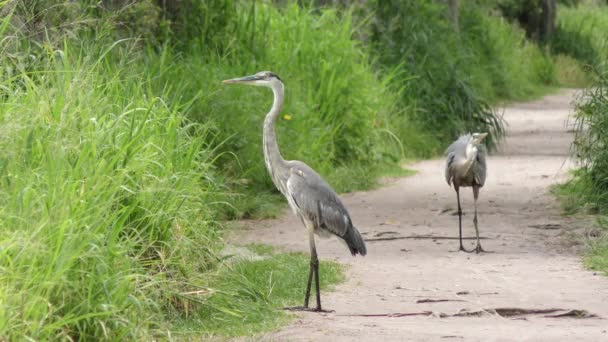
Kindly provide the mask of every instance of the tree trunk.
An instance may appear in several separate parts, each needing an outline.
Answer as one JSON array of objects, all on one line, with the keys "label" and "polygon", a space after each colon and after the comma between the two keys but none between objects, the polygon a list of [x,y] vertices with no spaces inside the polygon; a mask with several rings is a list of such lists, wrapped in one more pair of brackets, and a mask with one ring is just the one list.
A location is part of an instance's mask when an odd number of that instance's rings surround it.
[{"label": "tree trunk", "polygon": [[556,11],[557,9],[556,4],[556,0],[542,0],[542,16],[539,35],[540,41],[543,43],[547,43],[550,39],[554,31],[555,27]]},{"label": "tree trunk", "polygon": [[459,33],[458,13],[458,0],[448,0],[449,13],[450,19],[454,28],[455,32]]}]

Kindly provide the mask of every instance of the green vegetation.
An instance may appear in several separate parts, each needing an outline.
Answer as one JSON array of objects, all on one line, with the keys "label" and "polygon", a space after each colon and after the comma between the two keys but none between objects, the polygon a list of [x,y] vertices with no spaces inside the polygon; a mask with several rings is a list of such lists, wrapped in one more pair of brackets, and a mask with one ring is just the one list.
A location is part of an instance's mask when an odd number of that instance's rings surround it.
[{"label": "green vegetation", "polygon": [[578,60],[587,65],[591,66],[604,63],[608,60],[608,37],[605,32],[608,32],[608,7],[604,6],[598,6],[596,7],[562,7],[559,12],[557,28],[554,36],[551,42],[551,48],[554,53],[568,55]]},{"label": "green vegetation", "polygon": [[[282,307],[301,305],[304,297],[310,259],[309,255],[300,253],[275,254],[269,246],[255,245],[248,248],[258,252],[263,259],[252,261],[242,261],[224,268],[219,271],[210,286],[219,290],[211,296],[203,309],[177,323],[174,336],[180,335],[209,337],[214,336],[230,336],[251,335],[268,330],[275,329],[287,321],[289,317],[282,312]],[[321,261],[320,283],[323,290],[327,289],[329,285],[344,281],[343,267],[335,262]],[[310,304],[315,305],[314,291]]]},{"label": "green vegetation", "polygon": [[197,290],[205,283],[200,277],[216,263],[217,235],[214,219],[215,202],[221,186],[214,178],[213,154],[208,145],[209,128],[189,122],[181,114],[192,102],[168,103],[163,92],[155,94],[151,89],[151,78],[145,71],[142,55],[130,53],[134,47],[127,42],[101,48],[89,47],[85,56],[79,48],[47,49],[30,71],[20,70],[2,82],[0,114],[2,133],[0,137],[1,247],[0,297],[1,301],[0,336],[10,340],[26,337],[43,340],[66,339],[137,339],[157,329],[166,329],[162,312],[175,310],[184,301],[197,300],[179,293]]},{"label": "green vegetation", "polygon": [[[574,171],[570,180],[556,188],[555,192],[562,200],[566,213],[571,214],[580,212],[598,215],[599,225],[604,228],[599,238],[589,242],[590,247],[585,258],[586,265],[591,268],[608,274],[608,232],[605,230],[608,226],[606,218],[608,214],[608,153],[606,148],[608,141],[605,133],[608,128],[608,77],[608,35],[608,7],[604,6],[582,7],[584,6],[560,8],[557,31],[551,43],[551,49],[556,53],[562,54],[557,58],[570,59],[567,63],[573,71],[574,84],[594,85],[579,98],[574,117],[576,121],[576,138],[572,146],[574,155],[579,162],[580,168]],[[582,77],[581,69],[593,71],[590,75]]]},{"label": "green vegetation", "polygon": [[[522,30],[500,18],[489,5],[462,2],[459,34],[448,23],[444,8],[435,1],[369,1],[350,8],[310,8],[292,1],[262,2],[219,0],[75,2],[43,0],[39,1],[0,1],[0,243],[0,340],[135,340],[194,334],[198,336],[235,336],[271,329],[288,319],[278,308],[302,301],[308,256],[276,253],[266,247],[249,246],[265,259],[232,263],[220,258],[225,219],[276,215],[282,202],[265,171],[261,150],[261,123],[273,96],[267,89],[221,86],[221,80],[269,69],[279,74],[286,83],[286,105],[277,129],[284,157],[302,159],[320,172],[339,192],[371,188],[380,175],[402,175],[401,160],[436,155],[457,135],[469,130],[490,131],[497,140],[503,132],[502,122],[490,106],[496,102],[531,97],[557,84],[555,66],[549,54],[526,40]],[[339,265],[323,262],[322,286],[343,280]],[[558,51],[578,59],[567,48]]]},{"label": "green vegetation", "polygon": [[[601,226],[608,229],[608,222],[606,218],[608,214],[608,152],[605,147],[608,143],[608,137],[605,133],[608,127],[608,70],[598,72],[597,78],[599,82],[595,88],[591,88],[585,92],[578,102],[575,115],[576,123],[576,137],[573,146],[573,151],[581,167],[575,171],[569,181],[556,189],[556,193],[562,198],[567,213],[585,212],[599,215],[599,221]],[[587,258],[587,264],[592,268],[608,272],[608,231],[603,231],[598,241],[593,242]]]},{"label": "green vegetation", "polygon": [[[373,52],[377,53],[379,62],[387,68],[398,64],[398,73],[394,79],[403,89],[400,94],[403,105],[410,108],[412,117],[435,136],[430,141],[431,153],[437,153],[460,133],[470,131],[486,131],[491,132],[489,142],[493,147],[503,135],[503,124],[490,105],[500,100],[520,99],[540,94],[549,85],[554,84],[554,71],[550,57],[543,54],[537,46],[526,41],[523,31],[499,17],[490,15],[488,8],[472,3],[464,3],[460,10],[460,34],[456,33],[445,17],[445,4],[428,1],[411,2],[395,1],[376,1],[376,18],[372,26]],[[399,137],[408,137],[396,127]],[[525,59],[530,63],[520,63]]]},{"label": "green vegetation", "polygon": [[605,33],[608,32],[608,6],[560,6],[558,13],[556,30],[550,42],[551,51],[556,55],[555,63],[560,84],[572,87],[583,87],[591,85],[598,81],[594,79],[595,73],[592,69],[608,61],[608,38]]},{"label": "green vegetation", "polygon": [[608,276],[608,238],[604,237],[604,238],[599,240],[592,243],[588,252],[585,258],[585,264],[588,268],[602,272],[604,275]]}]

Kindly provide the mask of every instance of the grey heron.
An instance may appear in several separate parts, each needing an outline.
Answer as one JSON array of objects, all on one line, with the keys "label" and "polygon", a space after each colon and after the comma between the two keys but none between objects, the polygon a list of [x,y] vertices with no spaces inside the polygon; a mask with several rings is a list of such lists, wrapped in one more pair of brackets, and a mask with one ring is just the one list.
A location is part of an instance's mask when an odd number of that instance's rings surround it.
[{"label": "grey heron", "polygon": [[[274,73],[267,71],[262,71],[254,75],[222,81],[228,84],[241,84],[267,87],[272,89],[274,96],[274,100],[271,108],[265,118],[263,126],[263,152],[266,166],[274,184],[287,200],[289,205],[296,216],[300,219],[307,229],[311,257],[305,298],[303,307],[286,308],[293,310],[300,310],[323,311],[321,306],[319,282],[319,263],[315,243],[315,234],[322,237],[336,236],[346,243],[352,255],[366,255],[366,248],[363,238],[354,225],[348,212],[335,192],[326,181],[310,167],[301,161],[291,160],[284,160],[279,151],[274,127],[283,105],[284,93],[284,86],[282,80]],[[308,306],[313,274],[315,279],[317,307],[311,310]]]},{"label": "grey heron", "polygon": [[[474,133],[461,136],[449,146],[446,152],[447,157],[445,171],[445,177],[448,185],[453,185],[456,192],[458,205],[460,250],[467,252],[484,252],[480,243],[477,216],[477,202],[480,188],[485,184],[487,170],[486,159],[487,152],[484,145],[480,144],[487,135],[487,133]],[[462,213],[459,192],[460,187],[472,187],[474,198],[474,224],[477,240],[477,244],[475,249],[471,251],[467,251],[463,246],[462,239]]]}]

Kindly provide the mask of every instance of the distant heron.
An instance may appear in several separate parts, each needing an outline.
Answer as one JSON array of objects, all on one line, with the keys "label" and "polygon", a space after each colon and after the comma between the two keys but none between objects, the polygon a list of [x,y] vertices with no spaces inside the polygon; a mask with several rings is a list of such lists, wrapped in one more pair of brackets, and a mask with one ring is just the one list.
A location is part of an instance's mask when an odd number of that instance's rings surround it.
[{"label": "distant heron", "polygon": [[[467,252],[471,252],[476,251],[477,253],[484,252],[480,243],[477,216],[477,202],[480,188],[484,185],[486,178],[486,157],[487,153],[484,145],[481,145],[482,140],[487,136],[487,133],[474,133],[461,136],[449,146],[446,152],[447,156],[445,171],[445,175],[448,185],[453,185],[457,195],[458,207],[460,247],[459,250]],[[462,212],[460,203],[459,190],[460,187],[472,187],[473,190],[475,211],[473,220],[476,232],[477,240],[477,245],[474,250],[468,251],[463,247],[462,238]]]},{"label": "distant heron", "polygon": [[[299,161],[287,161],[282,158],[277,142],[274,127],[283,105],[284,91],[284,86],[281,79],[275,73],[263,71],[254,75],[222,81],[228,84],[241,84],[267,87],[272,89],[274,96],[274,102],[264,121],[263,130],[263,149],[266,166],[274,184],[285,197],[294,213],[303,223],[307,227],[311,258],[305,298],[303,307],[286,308],[291,310],[322,311],[320,296],[319,277],[319,263],[316,250],[314,234],[324,237],[336,236],[345,242],[353,256],[357,254],[366,255],[366,247],[362,237],[359,232],[354,226],[348,212],[335,192],[315,171],[304,163]],[[308,306],[313,274],[315,279],[317,307],[311,310]]]}]

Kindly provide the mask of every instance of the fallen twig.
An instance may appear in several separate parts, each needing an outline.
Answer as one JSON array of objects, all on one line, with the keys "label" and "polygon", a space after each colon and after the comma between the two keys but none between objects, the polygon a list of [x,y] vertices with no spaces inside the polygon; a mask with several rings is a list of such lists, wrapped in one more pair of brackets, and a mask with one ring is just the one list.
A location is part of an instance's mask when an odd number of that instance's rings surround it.
[{"label": "fallen twig", "polygon": [[553,315],[547,315],[544,317],[553,318],[565,317],[584,318],[598,318],[600,317],[596,315],[588,312],[589,311],[583,310],[578,310],[574,309],[576,310],[570,310],[564,313]]},{"label": "fallen twig", "polygon": [[[580,318],[600,318],[600,317],[585,310],[569,310],[553,308],[549,309],[533,309],[511,308],[490,308],[474,311],[462,310],[456,314],[435,313],[431,311],[427,311],[406,313],[390,313],[368,314],[351,314],[337,315],[337,316],[360,317],[397,317],[420,316],[434,316],[442,318],[457,317],[479,317],[485,315],[497,315],[505,318],[522,319],[522,316],[550,314],[560,312],[559,314],[551,315],[545,315],[542,317],[551,318],[571,317]],[[438,300],[441,301],[448,301],[446,300]]]},{"label": "fallen twig", "polygon": [[[445,240],[458,240],[460,237],[437,236],[429,235],[412,235],[408,236],[401,236],[387,237],[369,238],[364,240],[368,242],[379,241],[393,240],[406,239],[422,239]],[[463,237],[462,240],[475,240],[477,237]],[[486,237],[480,237],[480,239],[489,239]]]},{"label": "fallen twig", "polygon": [[395,313],[373,314],[354,314],[336,315],[338,316],[359,317],[396,317],[417,316],[429,316],[433,314],[433,312],[429,311],[422,311],[424,312],[402,313]]},{"label": "fallen twig", "polygon": [[421,299],[416,301],[417,304],[422,303],[428,303],[445,302],[465,302],[465,300],[457,299]]}]

